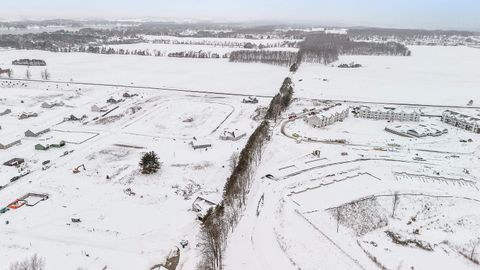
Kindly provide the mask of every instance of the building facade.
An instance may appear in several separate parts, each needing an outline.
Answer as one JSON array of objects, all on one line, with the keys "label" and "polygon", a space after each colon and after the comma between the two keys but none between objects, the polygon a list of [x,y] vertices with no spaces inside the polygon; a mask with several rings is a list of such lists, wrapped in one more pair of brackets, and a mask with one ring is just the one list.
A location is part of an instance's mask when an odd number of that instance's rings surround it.
[{"label": "building facade", "polygon": [[323,127],[334,124],[336,122],[340,122],[348,117],[350,108],[345,106],[339,105],[335,105],[333,106],[316,111],[312,114],[304,117],[304,121],[311,126],[318,128]]},{"label": "building facade", "polygon": [[448,110],[447,110],[443,112],[441,121],[443,122],[453,126],[469,131],[479,134],[480,134],[480,118],[476,118],[471,116],[459,113],[454,111]]},{"label": "building facade", "polygon": [[416,122],[420,121],[420,112],[416,111],[397,110],[394,108],[374,108],[363,106],[356,109],[356,117],[361,118],[371,119],[378,120],[401,121],[412,121]]}]

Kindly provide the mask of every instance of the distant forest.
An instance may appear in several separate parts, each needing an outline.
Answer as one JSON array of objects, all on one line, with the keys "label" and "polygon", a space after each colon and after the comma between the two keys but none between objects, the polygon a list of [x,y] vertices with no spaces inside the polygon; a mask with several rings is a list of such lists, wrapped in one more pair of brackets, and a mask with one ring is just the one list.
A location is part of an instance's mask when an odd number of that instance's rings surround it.
[{"label": "distant forest", "polygon": [[376,42],[352,41],[349,36],[340,34],[328,34],[321,32],[312,34],[306,36],[304,40],[298,44],[299,49],[298,53],[290,52],[284,52],[263,50],[247,51],[240,51],[232,52],[230,56],[230,61],[235,62],[258,62],[279,65],[290,65],[294,63],[299,64],[303,62],[328,64],[338,60],[339,55],[383,55],[410,56],[411,53],[406,46],[396,42],[388,42],[382,43]]},{"label": "distant forest", "polygon": [[271,64],[285,66],[290,66],[297,62],[297,52],[281,51],[259,50],[241,50],[239,51],[235,51],[230,54],[230,62],[242,62],[246,63],[250,62],[254,62]]}]

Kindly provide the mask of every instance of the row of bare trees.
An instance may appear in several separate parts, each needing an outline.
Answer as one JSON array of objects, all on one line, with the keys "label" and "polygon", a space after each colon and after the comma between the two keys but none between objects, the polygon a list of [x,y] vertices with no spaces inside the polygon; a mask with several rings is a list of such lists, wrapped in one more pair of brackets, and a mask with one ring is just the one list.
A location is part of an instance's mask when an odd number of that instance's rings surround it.
[{"label": "row of bare trees", "polygon": [[290,78],[286,78],[283,83],[279,93],[273,98],[265,118],[249,138],[245,146],[238,156],[236,164],[232,164],[232,172],[224,187],[222,202],[217,206],[209,211],[204,218],[200,235],[201,251],[203,256],[198,266],[198,270],[219,270],[223,269],[223,253],[225,249],[228,235],[234,228],[238,222],[246,204],[247,196],[250,190],[255,172],[255,169],[261,160],[263,149],[267,141],[269,134],[271,121],[275,121],[280,114],[288,107],[291,101],[293,93],[292,82]]}]

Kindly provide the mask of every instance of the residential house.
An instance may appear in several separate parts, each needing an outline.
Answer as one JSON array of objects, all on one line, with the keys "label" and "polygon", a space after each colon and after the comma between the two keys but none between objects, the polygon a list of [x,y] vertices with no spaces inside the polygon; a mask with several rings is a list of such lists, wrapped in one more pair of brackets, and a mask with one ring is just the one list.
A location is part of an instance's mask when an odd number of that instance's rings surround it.
[{"label": "residential house", "polygon": [[21,158],[14,158],[12,159],[7,161],[3,163],[3,165],[13,167],[18,167],[25,162],[25,160]]},{"label": "residential house", "polygon": [[28,137],[38,137],[46,133],[50,132],[50,128],[45,128],[47,129],[43,129],[38,131],[34,131],[30,130],[30,129],[25,132],[25,136]]},{"label": "residential house", "polygon": [[2,112],[0,112],[0,116],[3,116],[11,113],[12,112],[11,109],[6,109]]},{"label": "residential house", "polygon": [[4,139],[7,141],[4,141],[0,142],[0,149],[4,150],[16,145],[21,144],[21,140],[16,138],[13,138],[9,140],[7,140],[4,138],[1,139],[4,140]]},{"label": "residential house", "polygon": [[38,114],[37,113],[29,112],[23,112],[19,117],[20,120],[26,119],[34,117],[38,117]]}]

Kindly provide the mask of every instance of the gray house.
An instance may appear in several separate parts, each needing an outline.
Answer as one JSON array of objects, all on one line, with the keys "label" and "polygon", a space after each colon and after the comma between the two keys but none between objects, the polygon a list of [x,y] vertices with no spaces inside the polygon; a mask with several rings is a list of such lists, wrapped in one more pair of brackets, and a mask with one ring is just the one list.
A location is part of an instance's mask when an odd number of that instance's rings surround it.
[{"label": "gray house", "polygon": [[3,116],[11,113],[12,111],[9,109],[7,109],[2,112],[0,112],[0,116]]},{"label": "gray house", "polygon": [[50,128],[46,128],[48,129],[43,129],[38,131],[34,131],[30,130],[30,129],[25,132],[25,136],[28,137],[38,137],[44,134],[49,132],[50,130]]}]

